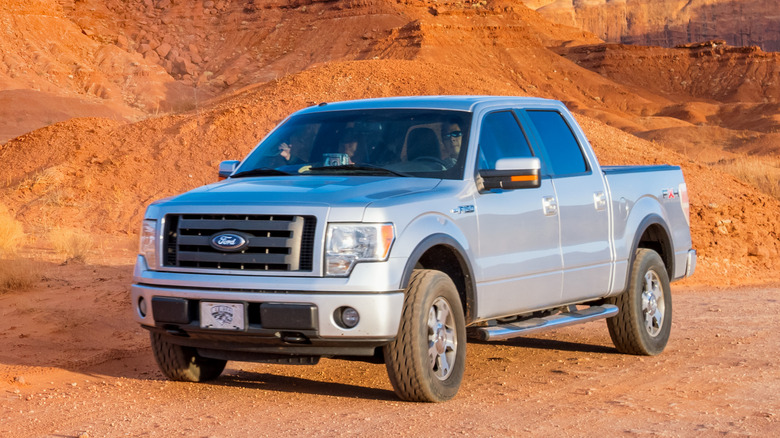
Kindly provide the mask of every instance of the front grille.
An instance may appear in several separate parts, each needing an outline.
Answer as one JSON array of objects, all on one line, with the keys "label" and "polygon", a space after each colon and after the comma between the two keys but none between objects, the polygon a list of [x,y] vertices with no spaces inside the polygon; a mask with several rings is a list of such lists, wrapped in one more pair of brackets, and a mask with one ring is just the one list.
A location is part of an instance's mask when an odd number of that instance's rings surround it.
[{"label": "front grille", "polygon": [[[181,215],[167,215],[164,246],[166,253],[163,261],[165,266],[187,268],[263,271],[312,271],[316,218],[312,216],[238,215],[201,215],[183,214]],[[248,245],[239,252],[227,252],[213,247],[210,242],[214,236],[224,232],[234,232],[246,237]]]}]

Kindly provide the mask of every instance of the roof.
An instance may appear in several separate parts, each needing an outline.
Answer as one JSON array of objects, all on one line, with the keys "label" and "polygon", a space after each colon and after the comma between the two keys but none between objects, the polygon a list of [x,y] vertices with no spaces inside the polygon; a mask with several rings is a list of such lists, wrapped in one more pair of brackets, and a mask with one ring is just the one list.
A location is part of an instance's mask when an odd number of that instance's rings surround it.
[{"label": "roof", "polygon": [[309,113],[325,111],[339,111],[363,109],[428,109],[474,111],[475,107],[483,105],[496,105],[519,106],[559,103],[553,100],[539,98],[507,96],[408,96],[404,97],[396,97],[365,99],[321,104],[301,110],[299,113]]}]

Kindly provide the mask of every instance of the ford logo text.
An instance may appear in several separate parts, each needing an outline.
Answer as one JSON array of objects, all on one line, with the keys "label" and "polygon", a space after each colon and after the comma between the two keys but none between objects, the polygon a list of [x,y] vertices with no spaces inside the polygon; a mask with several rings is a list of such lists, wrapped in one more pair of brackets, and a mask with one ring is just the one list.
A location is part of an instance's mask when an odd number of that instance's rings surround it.
[{"label": "ford logo text", "polygon": [[229,233],[220,233],[213,236],[210,242],[212,247],[218,250],[228,252],[235,252],[243,249],[248,245],[248,240],[239,234],[227,232]]}]

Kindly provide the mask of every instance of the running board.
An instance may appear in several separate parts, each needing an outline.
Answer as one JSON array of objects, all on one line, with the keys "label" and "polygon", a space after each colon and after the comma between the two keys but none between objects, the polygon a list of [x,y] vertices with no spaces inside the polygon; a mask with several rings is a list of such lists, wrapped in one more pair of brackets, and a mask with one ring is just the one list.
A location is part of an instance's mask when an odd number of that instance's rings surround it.
[{"label": "running board", "polygon": [[527,319],[516,323],[509,323],[493,326],[483,327],[479,327],[475,330],[480,340],[487,341],[503,340],[536,332],[607,318],[616,315],[618,311],[618,307],[614,305],[605,304],[571,312],[560,313],[553,315],[544,317]]}]

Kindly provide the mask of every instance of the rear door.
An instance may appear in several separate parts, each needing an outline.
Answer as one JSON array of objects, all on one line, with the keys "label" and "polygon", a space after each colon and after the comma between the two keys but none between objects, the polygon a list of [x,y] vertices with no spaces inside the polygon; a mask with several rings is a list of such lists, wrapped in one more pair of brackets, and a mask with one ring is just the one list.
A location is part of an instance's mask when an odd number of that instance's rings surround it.
[{"label": "rear door", "polygon": [[544,158],[557,196],[560,220],[563,263],[563,282],[562,303],[571,303],[604,295],[608,291],[612,265],[612,256],[609,238],[610,226],[605,187],[602,175],[591,166],[584,149],[573,132],[571,125],[575,123],[556,110],[526,110],[516,111],[527,127],[532,139],[532,144]]},{"label": "rear door", "polygon": [[[555,191],[550,178],[543,178],[540,188],[508,190],[496,189],[475,194],[475,203],[478,220],[478,239],[473,246],[478,249],[475,268],[478,272],[479,318],[494,318],[542,308],[558,303],[561,295],[562,277],[562,263],[559,241],[559,220],[555,206]],[[481,169],[494,169],[497,159],[511,157],[524,158],[536,156],[519,124],[515,114],[510,110],[490,112],[484,116],[479,127],[477,172]]]}]

